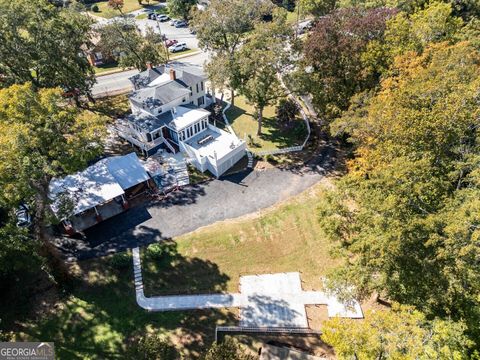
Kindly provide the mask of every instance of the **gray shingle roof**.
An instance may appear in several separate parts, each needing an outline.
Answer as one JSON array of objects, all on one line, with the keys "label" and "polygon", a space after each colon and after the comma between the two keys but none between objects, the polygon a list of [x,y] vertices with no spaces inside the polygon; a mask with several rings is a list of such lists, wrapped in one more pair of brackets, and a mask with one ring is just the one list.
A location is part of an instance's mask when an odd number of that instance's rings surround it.
[{"label": "gray shingle roof", "polygon": [[160,127],[168,125],[173,119],[172,113],[169,111],[158,116],[148,115],[142,112],[140,115],[128,115],[127,120],[133,123],[148,132],[151,132],[155,130],[160,128]]},{"label": "gray shingle roof", "polygon": [[130,100],[141,107],[146,110],[151,110],[159,107],[183,96],[188,97],[191,91],[176,81],[171,81],[155,87],[145,87],[134,92],[129,96]]},{"label": "gray shingle roof", "polygon": [[176,73],[176,78],[178,82],[187,87],[193,86],[201,81],[204,81],[206,78],[202,71],[198,69],[191,67],[186,67],[165,65],[161,65],[152,69],[148,69],[140,73],[129,78],[133,85],[135,89],[138,89],[146,87],[153,81],[157,78],[164,73],[169,73],[170,69],[174,69]]}]

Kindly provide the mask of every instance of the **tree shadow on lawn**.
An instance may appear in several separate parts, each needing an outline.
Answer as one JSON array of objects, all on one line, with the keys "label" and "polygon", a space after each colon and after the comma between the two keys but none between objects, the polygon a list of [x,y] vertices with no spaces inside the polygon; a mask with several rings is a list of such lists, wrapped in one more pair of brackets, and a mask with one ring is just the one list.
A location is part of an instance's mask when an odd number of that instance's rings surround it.
[{"label": "tree shadow on lawn", "polygon": [[226,115],[230,125],[233,125],[236,120],[243,115],[249,115],[253,117],[253,113],[249,113],[247,112],[243,109],[236,106],[232,106],[226,111]]},{"label": "tree shadow on lawn", "polygon": [[[81,281],[54,314],[37,324],[25,327],[24,332],[31,338],[43,341],[55,341],[57,356],[62,359],[82,359],[87,358],[122,359],[127,345],[132,340],[149,332],[170,337],[183,352],[186,358],[194,358],[214,340],[215,324],[235,324],[235,316],[233,312],[224,310],[149,312],[139,307],[135,298],[132,261],[127,267],[120,269],[114,267],[109,257],[79,262],[82,277]],[[192,291],[197,290],[212,292],[225,288],[228,276],[220,272],[215,264],[196,258],[187,258],[178,253],[175,245],[165,260],[161,260],[144,273],[144,277],[148,279],[147,288],[154,285],[156,280],[162,282],[161,288],[173,294],[190,287]],[[161,239],[161,235],[156,229],[149,229],[150,235]],[[210,279],[207,283],[198,283],[206,276]],[[172,240],[165,240],[170,244]]]},{"label": "tree shadow on lawn", "polygon": [[210,261],[197,258],[186,258],[179,254],[177,248],[177,244],[173,241],[167,240],[161,242],[164,251],[162,257],[158,259],[150,256],[148,251],[143,251],[142,262],[142,266],[145,296],[149,297],[163,295],[194,294],[217,293],[225,291],[227,282],[230,278],[227,275],[220,272],[218,265]]},{"label": "tree shadow on lawn", "polygon": [[274,144],[278,149],[294,146],[302,145],[307,135],[307,130],[304,121],[299,119],[295,119],[289,124],[284,124],[280,122],[275,118],[269,117],[271,118],[264,118],[263,123],[263,129],[262,133],[259,137],[263,140]]}]

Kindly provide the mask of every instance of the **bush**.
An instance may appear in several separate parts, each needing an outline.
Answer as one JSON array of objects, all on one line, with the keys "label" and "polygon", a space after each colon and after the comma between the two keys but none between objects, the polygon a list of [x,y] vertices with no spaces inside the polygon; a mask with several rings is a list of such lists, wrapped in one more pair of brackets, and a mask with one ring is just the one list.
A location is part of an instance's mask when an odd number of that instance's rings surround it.
[{"label": "bush", "polygon": [[126,358],[134,360],[144,359],[155,360],[155,359],[162,360],[174,360],[178,358],[178,354],[174,346],[168,343],[157,335],[152,335],[141,338],[130,346],[127,351]]},{"label": "bush", "polygon": [[291,121],[292,120],[294,120],[299,113],[299,108],[297,104],[292,100],[287,98],[288,99],[282,99],[280,100],[276,109],[276,116],[279,121],[287,123]]},{"label": "bush", "polygon": [[176,252],[176,246],[174,242],[168,242],[162,241],[162,242],[149,245],[146,250],[146,254],[148,258],[152,259],[159,260],[168,256],[173,256]]},{"label": "bush", "polygon": [[117,269],[124,269],[129,267],[130,265],[132,260],[130,256],[127,252],[121,252],[123,253],[118,253],[114,255],[111,257],[109,262],[111,266]]},{"label": "bush", "polygon": [[212,344],[212,345],[204,355],[202,358],[205,360],[226,360],[224,359],[233,360],[253,360],[258,357],[256,357],[246,354],[245,349],[235,340],[227,336],[223,342],[216,342]]},{"label": "bush", "polygon": [[99,8],[98,5],[95,4],[91,6],[91,10],[94,12],[99,12]]}]

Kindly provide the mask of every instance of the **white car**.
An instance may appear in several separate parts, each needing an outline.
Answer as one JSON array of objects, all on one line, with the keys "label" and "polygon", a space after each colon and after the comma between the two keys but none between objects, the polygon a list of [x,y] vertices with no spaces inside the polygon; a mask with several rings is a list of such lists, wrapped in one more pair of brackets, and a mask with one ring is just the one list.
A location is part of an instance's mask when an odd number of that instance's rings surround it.
[{"label": "white car", "polygon": [[169,23],[169,25],[174,26],[177,21],[181,21],[177,19],[171,19]]},{"label": "white car", "polygon": [[178,52],[182,51],[187,50],[187,46],[185,42],[181,42],[183,43],[178,43],[169,47],[169,51],[172,53]]},{"label": "white car", "polygon": [[156,20],[162,22],[168,21],[170,19],[167,15],[163,14],[162,15],[158,15],[156,16]]}]

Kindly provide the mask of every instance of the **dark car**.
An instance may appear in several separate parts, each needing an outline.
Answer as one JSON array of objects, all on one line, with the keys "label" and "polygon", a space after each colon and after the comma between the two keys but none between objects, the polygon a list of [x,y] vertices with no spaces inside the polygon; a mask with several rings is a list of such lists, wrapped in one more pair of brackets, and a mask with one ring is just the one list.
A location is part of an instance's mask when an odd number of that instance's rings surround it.
[{"label": "dark car", "polygon": [[15,210],[15,214],[17,219],[17,224],[16,222],[17,227],[19,227],[26,228],[31,226],[32,224],[29,208],[26,204],[22,204]]}]

